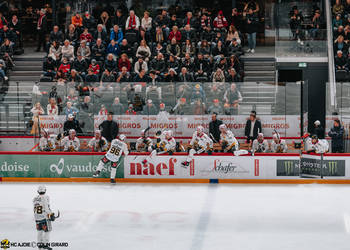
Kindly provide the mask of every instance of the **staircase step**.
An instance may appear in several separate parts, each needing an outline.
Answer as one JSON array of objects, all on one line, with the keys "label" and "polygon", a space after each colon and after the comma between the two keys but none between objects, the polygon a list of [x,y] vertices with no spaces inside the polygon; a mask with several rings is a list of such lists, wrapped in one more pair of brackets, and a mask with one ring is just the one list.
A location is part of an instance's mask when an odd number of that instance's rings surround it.
[{"label": "staircase step", "polygon": [[12,72],[23,71],[42,71],[42,66],[40,65],[23,65],[25,66],[17,65],[16,63],[16,65]]},{"label": "staircase step", "polygon": [[245,71],[245,76],[273,76],[275,75],[275,71]]},{"label": "staircase step", "polygon": [[247,76],[249,77],[244,77],[244,81],[252,81],[267,82],[274,81],[275,79],[275,77],[273,76],[270,77],[266,76]]},{"label": "staircase step", "polygon": [[22,61],[15,60],[16,67],[17,66],[38,66],[42,67],[43,63],[43,61],[42,60],[38,61],[39,60],[35,61],[24,61],[20,60]]},{"label": "staircase step", "polygon": [[42,72],[42,70],[35,70],[37,71],[32,70],[30,71],[15,71],[11,72],[10,77],[13,78],[13,76],[41,76]]},{"label": "staircase step", "polygon": [[9,77],[11,81],[33,81],[31,82],[39,81],[40,77],[41,76],[24,76],[20,75],[22,76],[11,76]]},{"label": "staircase step", "polygon": [[245,64],[244,68],[245,72],[248,71],[275,71],[275,65],[268,66],[262,65],[247,65]]}]

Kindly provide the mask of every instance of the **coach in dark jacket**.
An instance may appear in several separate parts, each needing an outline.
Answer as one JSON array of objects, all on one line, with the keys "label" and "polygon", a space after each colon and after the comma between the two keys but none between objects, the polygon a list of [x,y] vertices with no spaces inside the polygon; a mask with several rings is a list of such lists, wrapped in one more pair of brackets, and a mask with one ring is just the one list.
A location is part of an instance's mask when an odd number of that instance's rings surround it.
[{"label": "coach in dark jacket", "polygon": [[117,123],[113,121],[113,112],[109,112],[107,116],[107,120],[103,121],[100,125],[99,128],[102,132],[101,131],[102,136],[106,138],[108,142],[110,142],[117,137],[117,136],[119,132],[118,124]]},{"label": "coach in dark jacket", "polygon": [[215,143],[218,143],[220,140],[220,133],[219,126],[224,123],[222,121],[217,119],[217,113],[214,112],[212,115],[212,120],[209,124],[209,134],[212,139],[214,138],[215,139]]},{"label": "coach in dark jacket", "polygon": [[316,136],[320,139],[324,139],[325,137],[325,131],[321,124],[319,120],[316,120],[314,123],[314,129],[313,134],[318,135]]},{"label": "coach in dark jacket", "polygon": [[335,120],[334,121],[334,125],[328,133],[328,134],[332,139],[332,146],[331,144],[332,149],[332,153],[343,153],[344,151],[344,138],[343,140],[344,134],[344,129],[341,125],[340,121],[337,119]]},{"label": "coach in dark jacket", "polygon": [[253,142],[257,137],[259,135],[257,134],[262,132],[262,128],[261,123],[260,121],[256,119],[256,112],[252,110],[249,119],[250,120],[247,120],[245,128],[245,136],[247,137],[247,141],[248,143]]}]

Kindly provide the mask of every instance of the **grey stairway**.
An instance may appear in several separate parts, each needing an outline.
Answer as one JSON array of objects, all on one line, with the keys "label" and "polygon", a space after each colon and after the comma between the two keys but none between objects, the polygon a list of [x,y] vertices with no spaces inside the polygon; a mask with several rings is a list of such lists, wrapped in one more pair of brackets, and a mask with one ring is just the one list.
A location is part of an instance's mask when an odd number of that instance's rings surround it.
[{"label": "grey stairway", "polygon": [[275,96],[276,69],[275,58],[263,57],[256,57],[252,56],[243,58],[244,68],[245,75],[244,76],[243,83],[240,88],[243,99],[241,103],[240,110],[240,114],[248,114],[252,110],[256,110],[258,114],[271,114],[274,112]]},{"label": "grey stairway", "polygon": [[42,66],[43,60],[41,56],[18,56],[16,57],[15,58],[15,63],[16,65],[9,75],[10,81],[33,81],[31,82],[39,81],[42,74]]}]

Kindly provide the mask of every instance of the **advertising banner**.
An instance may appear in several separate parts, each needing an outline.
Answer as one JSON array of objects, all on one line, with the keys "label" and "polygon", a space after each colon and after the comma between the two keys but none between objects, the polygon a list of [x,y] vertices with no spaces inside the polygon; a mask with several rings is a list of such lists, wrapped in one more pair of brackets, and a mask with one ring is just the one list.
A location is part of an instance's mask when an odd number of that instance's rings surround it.
[{"label": "advertising banner", "polygon": [[[35,177],[56,178],[83,177],[92,177],[102,156],[100,155],[26,155],[15,155],[10,154],[8,155],[0,155],[0,177],[30,177],[37,178]],[[100,178],[110,178],[110,164],[106,164],[104,169],[101,173]],[[117,178],[123,178],[123,159],[117,171]]]}]

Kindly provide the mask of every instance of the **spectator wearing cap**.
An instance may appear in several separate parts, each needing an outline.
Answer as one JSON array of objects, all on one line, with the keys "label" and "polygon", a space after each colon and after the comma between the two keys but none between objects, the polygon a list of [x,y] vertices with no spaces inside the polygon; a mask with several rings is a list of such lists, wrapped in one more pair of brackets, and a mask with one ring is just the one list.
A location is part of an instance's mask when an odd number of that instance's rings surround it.
[{"label": "spectator wearing cap", "polygon": [[262,132],[262,128],[261,123],[256,117],[256,113],[255,111],[251,111],[249,118],[246,123],[245,130],[245,135],[247,139],[247,143],[252,143],[258,136],[258,134]]},{"label": "spectator wearing cap", "polygon": [[41,9],[39,12],[39,16],[37,22],[38,43],[37,47],[36,52],[39,52],[41,48],[42,46],[43,48],[43,50],[46,51],[46,36],[45,38],[47,31],[47,22],[46,11],[45,9]]},{"label": "spectator wearing cap", "polygon": [[106,138],[109,143],[114,139],[116,138],[119,132],[119,127],[117,122],[113,121],[113,112],[109,112],[107,116],[107,120],[103,121],[99,126],[100,131],[101,129],[102,136]]},{"label": "spectator wearing cap", "polygon": [[179,81],[177,74],[177,72],[172,68],[170,68],[168,72],[169,73],[164,74],[164,78],[165,76],[164,81],[166,82],[170,82],[175,83]]},{"label": "spectator wearing cap", "polygon": [[328,133],[328,136],[331,137],[332,141],[331,145],[332,151],[332,153],[343,153],[344,151],[344,129],[339,119],[335,119],[334,121],[334,125],[333,126]]},{"label": "spectator wearing cap", "polygon": [[158,111],[155,105],[154,105],[152,100],[150,99],[148,99],[145,107],[143,110],[143,115],[157,115],[158,113]]},{"label": "spectator wearing cap", "polygon": [[348,68],[348,64],[347,59],[343,56],[343,52],[340,50],[337,51],[337,56],[335,58],[335,66],[336,70],[347,70]]},{"label": "spectator wearing cap", "polygon": [[211,122],[209,124],[209,136],[213,139],[214,143],[219,143],[220,139],[220,135],[221,133],[219,129],[220,125],[224,123],[222,121],[217,119],[217,117],[218,113],[213,112],[211,118]]},{"label": "spectator wearing cap", "polygon": [[134,109],[133,104],[129,104],[128,107],[128,108],[125,113],[127,115],[136,115],[137,114],[135,110]]},{"label": "spectator wearing cap", "polygon": [[315,136],[316,134],[319,139],[324,139],[325,137],[325,131],[319,120],[317,120],[314,122],[314,126],[313,133]]},{"label": "spectator wearing cap", "polygon": [[120,101],[119,97],[115,97],[114,101],[112,105],[112,109],[114,114],[120,116],[118,115],[122,115],[124,114],[124,110],[125,110],[123,105],[120,102]]},{"label": "spectator wearing cap", "polygon": [[226,27],[228,26],[228,23],[226,19],[223,14],[223,11],[222,10],[218,11],[218,13],[217,18],[216,16],[213,22],[214,29],[218,30],[219,31],[226,31]]},{"label": "spectator wearing cap", "polygon": [[78,134],[82,134],[83,132],[81,128],[78,120],[76,120],[74,115],[73,114],[69,114],[67,117],[67,119],[64,123],[63,129],[66,134],[67,132],[68,134],[69,130],[74,129]]},{"label": "spectator wearing cap", "polygon": [[213,103],[208,109],[208,113],[211,114],[215,113],[218,114],[222,115],[223,113],[223,109],[218,99],[214,99],[213,102]]}]

